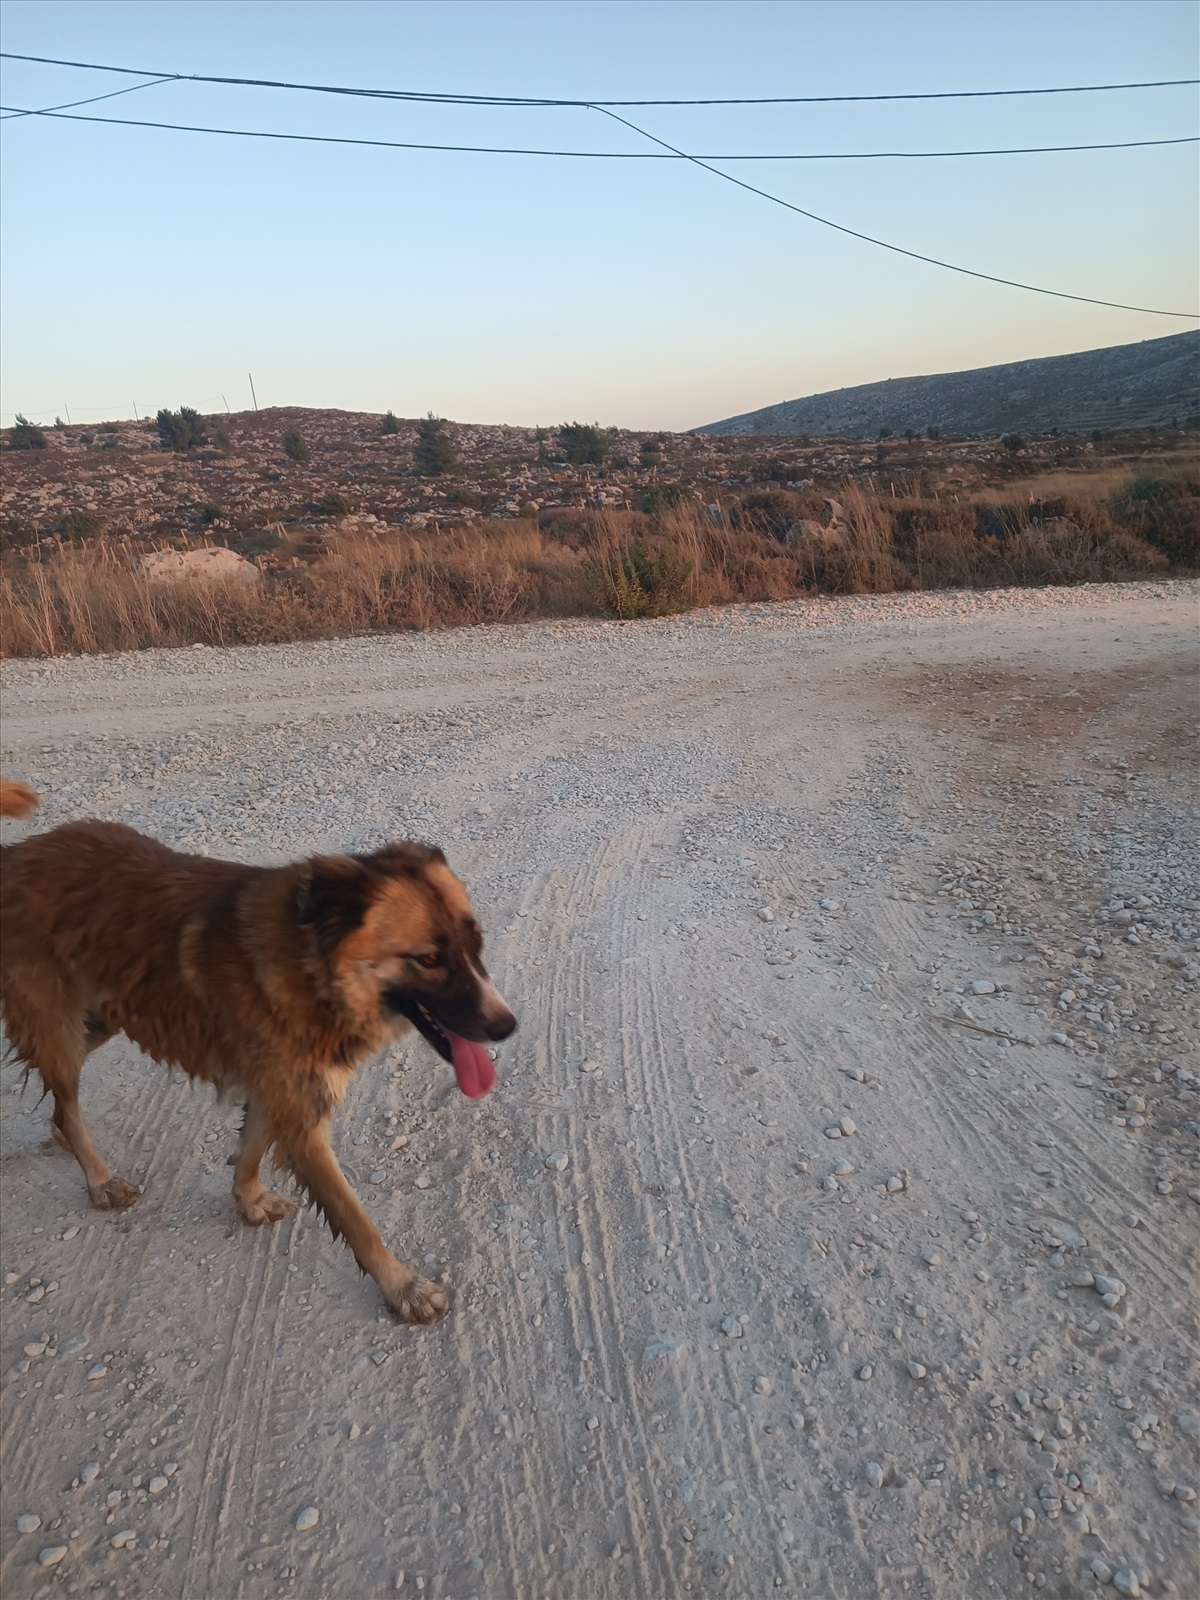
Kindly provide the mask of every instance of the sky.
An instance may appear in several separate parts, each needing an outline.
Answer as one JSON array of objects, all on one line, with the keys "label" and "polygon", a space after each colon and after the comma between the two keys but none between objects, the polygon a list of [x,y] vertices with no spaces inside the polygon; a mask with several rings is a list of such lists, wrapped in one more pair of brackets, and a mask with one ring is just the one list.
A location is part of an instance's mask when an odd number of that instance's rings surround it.
[{"label": "sky", "polygon": [[[581,419],[640,429],[684,429],[801,395],[891,377],[962,369],[1161,337],[1197,322],[1075,303],[971,279],[888,252],[791,213],[686,162],[463,154],[270,141],[29,117],[8,120],[0,144],[0,419],[99,421],[189,404],[205,412],[249,407],[251,372],[259,405],[304,405],[530,425]],[[1067,85],[1199,76],[1200,14],[1189,0],[731,0],[415,0],[3,0],[3,50],[163,71],[399,89],[590,100],[873,94]],[[725,171],[845,226],[983,272],[1086,296],[1184,312],[1199,310],[1197,145],[954,159],[726,163]],[[952,149],[1170,138],[1198,133],[1195,88],[993,99],[801,106],[649,107],[621,112],[657,138],[702,155]],[[265,89],[164,82],[78,110],[82,114],[355,138],[635,153],[659,148],[595,109],[407,104]],[[2,105],[27,111],[127,88],[136,78],[3,60]]]}]

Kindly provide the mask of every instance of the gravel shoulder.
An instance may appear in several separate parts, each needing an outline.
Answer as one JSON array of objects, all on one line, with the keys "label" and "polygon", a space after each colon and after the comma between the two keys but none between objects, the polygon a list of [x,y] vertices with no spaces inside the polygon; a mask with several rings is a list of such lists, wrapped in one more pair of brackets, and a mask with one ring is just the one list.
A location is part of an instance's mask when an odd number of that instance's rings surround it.
[{"label": "gravel shoulder", "polygon": [[115,1040],[89,1060],[81,1097],[96,1144],[146,1192],[127,1214],[91,1213],[75,1162],[48,1142],[48,1107],[9,1064],[0,1075],[0,1434],[5,1470],[0,1579],[10,1600],[78,1592],[154,1600],[425,1594],[443,1600],[818,1596],[831,1600],[1195,1593],[1200,1434],[1196,1312],[1199,1105],[1196,584],[796,601],[627,625],[577,621],[299,645],[3,664],[3,770],[43,792],[39,828],[90,814],[124,820],[182,848],[267,862],[409,835],[441,842],[485,923],[491,971],[521,1020],[487,1101],[472,1104],[419,1041],[360,1070],[334,1127],[340,1159],[391,1246],[453,1288],[452,1317],[436,1332],[400,1328],[311,1212],[261,1231],[237,1223],[225,1164],[238,1114]]}]

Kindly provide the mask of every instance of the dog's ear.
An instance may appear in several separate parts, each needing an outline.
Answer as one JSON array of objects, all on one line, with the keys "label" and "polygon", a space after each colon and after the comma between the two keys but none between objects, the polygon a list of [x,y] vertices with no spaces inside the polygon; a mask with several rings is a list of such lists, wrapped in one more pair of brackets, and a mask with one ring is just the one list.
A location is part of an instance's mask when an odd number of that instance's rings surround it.
[{"label": "dog's ear", "polygon": [[310,872],[301,881],[297,895],[298,919],[301,925],[313,927],[319,953],[327,958],[344,939],[361,925],[369,902],[372,876],[359,861],[347,856],[314,857],[309,864]]},{"label": "dog's ear", "polygon": [[445,855],[439,847],[422,842],[412,841],[394,841],[386,844],[372,854],[356,857],[360,861],[385,873],[403,873],[431,863],[445,864]]}]

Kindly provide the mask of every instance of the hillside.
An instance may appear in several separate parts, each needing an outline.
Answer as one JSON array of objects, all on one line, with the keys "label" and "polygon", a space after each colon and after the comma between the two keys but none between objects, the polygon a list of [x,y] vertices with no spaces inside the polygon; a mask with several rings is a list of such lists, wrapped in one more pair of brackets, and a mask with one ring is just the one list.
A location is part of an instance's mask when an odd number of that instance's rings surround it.
[{"label": "hillside", "polygon": [[885,428],[895,435],[936,426],[953,435],[990,436],[1012,431],[1034,433],[1167,424],[1200,414],[1200,332],[1192,331],[1144,342],[959,372],[897,379],[841,389],[781,403],[699,427],[694,433],[713,435],[833,435],[875,439]]}]

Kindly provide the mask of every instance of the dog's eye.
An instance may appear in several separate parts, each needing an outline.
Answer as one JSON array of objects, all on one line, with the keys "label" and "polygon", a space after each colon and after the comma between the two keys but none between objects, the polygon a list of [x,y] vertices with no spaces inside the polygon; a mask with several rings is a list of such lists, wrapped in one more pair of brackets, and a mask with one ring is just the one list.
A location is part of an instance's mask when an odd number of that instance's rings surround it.
[{"label": "dog's eye", "polygon": [[414,958],[419,965],[427,969],[437,968],[440,964],[440,957],[436,954],[424,954]]}]

